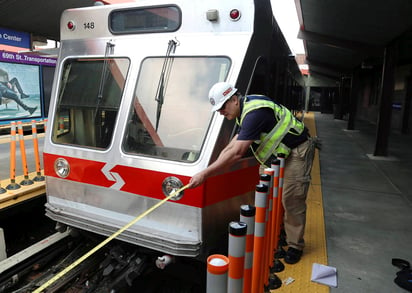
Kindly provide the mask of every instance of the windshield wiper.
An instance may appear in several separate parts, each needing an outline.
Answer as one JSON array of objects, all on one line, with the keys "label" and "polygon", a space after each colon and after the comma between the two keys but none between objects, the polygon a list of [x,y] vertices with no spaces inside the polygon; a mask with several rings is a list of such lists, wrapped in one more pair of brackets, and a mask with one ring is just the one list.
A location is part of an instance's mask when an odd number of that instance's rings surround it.
[{"label": "windshield wiper", "polygon": [[109,61],[108,63],[107,57],[113,53],[114,43],[110,42],[106,42],[106,46],[104,60],[103,66],[100,79],[99,88],[97,97],[97,101],[95,111],[95,115],[94,120],[96,124],[96,122],[97,114],[100,107],[100,105],[103,99],[104,85],[105,87],[108,71],[108,67]]},{"label": "windshield wiper", "polygon": [[173,40],[169,40],[168,46],[161,73],[157,90],[155,100],[157,102],[156,123],[155,129],[157,133],[161,114],[161,112],[164,101],[164,97],[165,91],[169,77],[172,66],[173,61],[173,57],[170,57],[171,53],[174,53],[177,45],[177,41]]}]

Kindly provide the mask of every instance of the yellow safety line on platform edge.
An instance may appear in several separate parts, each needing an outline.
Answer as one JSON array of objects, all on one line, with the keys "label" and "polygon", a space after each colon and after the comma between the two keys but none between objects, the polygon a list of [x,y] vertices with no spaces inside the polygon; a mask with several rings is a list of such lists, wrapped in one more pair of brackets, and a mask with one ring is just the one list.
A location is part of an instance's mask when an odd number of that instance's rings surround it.
[{"label": "yellow safety line on platform edge", "polygon": [[[4,193],[0,193],[0,213],[4,209],[17,204],[25,201],[45,194],[45,181],[33,181],[33,184],[29,185],[22,185],[17,189],[8,190],[7,187],[10,182],[10,178],[5,180],[1,180],[0,183],[1,188],[5,189],[7,191]],[[15,178],[15,183],[20,183],[24,179],[24,175],[20,175]],[[32,172],[28,175],[32,180],[37,174],[37,172]]]},{"label": "yellow safety line on platform edge", "polygon": [[32,293],[38,293],[45,289],[78,265],[105,245],[126,230],[141,219],[150,213],[170,199],[184,190],[190,185],[188,184],[177,190],[173,192],[168,196],[137,217],[129,223],[124,226],[116,232],[89,251],[76,261],[67,267],[62,271],[41,286]]},{"label": "yellow safety line on platform edge", "polygon": [[[307,219],[305,233],[305,247],[302,258],[297,264],[291,265],[285,263],[281,260],[285,267],[284,271],[275,274],[284,282],[289,278],[294,279],[289,285],[283,283],[281,287],[275,290],[271,290],[272,293],[293,293],[297,292],[314,293],[322,293],[331,291],[328,286],[316,283],[311,281],[312,265],[316,263],[327,265],[327,260],[326,239],[322,196],[320,170],[319,151],[320,150],[316,149],[315,156],[311,173],[311,182],[308,194],[307,203]],[[317,135],[314,113],[304,113],[304,122],[312,137]]]}]

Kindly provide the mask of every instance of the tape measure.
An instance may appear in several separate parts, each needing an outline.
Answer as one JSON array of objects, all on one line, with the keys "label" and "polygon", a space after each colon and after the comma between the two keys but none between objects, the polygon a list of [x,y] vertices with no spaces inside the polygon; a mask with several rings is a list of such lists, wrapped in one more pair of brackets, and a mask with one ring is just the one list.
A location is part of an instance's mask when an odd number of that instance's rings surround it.
[{"label": "tape measure", "polygon": [[168,196],[138,216],[130,222],[121,228],[116,232],[96,246],[77,260],[73,263],[60,272],[37,289],[32,293],[39,293],[41,292],[67,273],[78,265],[101,248],[137,222],[150,213],[162,205],[170,199],[178,194],[187,188],[188,188],[189,184],[188,184],[173,192]]}]

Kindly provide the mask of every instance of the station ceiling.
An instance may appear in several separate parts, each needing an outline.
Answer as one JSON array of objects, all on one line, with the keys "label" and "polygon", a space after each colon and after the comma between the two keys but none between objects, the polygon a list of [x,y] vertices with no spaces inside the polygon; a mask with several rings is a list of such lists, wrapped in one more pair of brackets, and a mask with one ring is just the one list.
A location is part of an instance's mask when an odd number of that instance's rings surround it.
[{"label": "station ceiling", "polygon": [[80,7],[93,6],[95,2],[94,0],[21,0],[0,0],[0,27],[31,33],[35,36],[46,38],[53,40],[59,40],[60,36],[60,16],[65,9]]},{"label": "station ceiling", "polygon": [[[352,70],[362,64],[366,66],[381,62],[385,48],[397,40],[401,49],[401,59],[411,61],[412,57],[412,31],[412,0],[295,0],[300,25],[299,38],[304,40],[307,61],[311,74],[318,74],[328,77],[338,79],[343,75],[351,74]],[[32,33],[32,35],[55,40],[59,40],[60,14],[67,8],[93,6],[96,0],[36,0],[0,0],[0,27]],[[107,2],[122,2],[119,0],[106,1]]]},{"label": "station ceiling", "polygon": [[318,74],[336,79],[342,76],[350,75],[353,69],[363,65],[365,67],[375,66],[382,63],[385,48],[397,44],[399,48],[399,62],[411,62],[412,52],[412,1],[406,0],[295,0],[300,24],[299,38],[303,39],[306,52],[307,63],[311,74]]}]

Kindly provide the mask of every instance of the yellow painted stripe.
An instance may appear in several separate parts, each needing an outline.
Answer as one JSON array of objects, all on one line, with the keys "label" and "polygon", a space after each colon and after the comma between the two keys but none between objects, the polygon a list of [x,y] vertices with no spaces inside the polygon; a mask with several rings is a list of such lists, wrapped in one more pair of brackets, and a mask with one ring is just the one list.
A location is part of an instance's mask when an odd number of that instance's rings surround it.
[{"label": "yellow painted stripe", "polygon": [[[312,264],[317,263],[327,265],[327,258],[326,241],[322,195],[319,158],[319,153],[316,148],[315,156],[311,173],[312,178],[308,194],[307,203],[307,220],[305,234],[305,247],[303,255],[301,259],[297,264],[289,265],[282,261],[285,265],[285,271],[276,274],[283,282],[290,277],[295,280],[288,285],[284,284],[279,288],[270,292],[288,292],[323,293],[330,292],[329,287],[317,283],[311,282]],[[317,136],[316,130],[315,118],[313,113],[305,113],[304,121],[312,136]]]},{"label": "yellow painted stripe", "polygon": [[[4,193],[0,193],[0,211],[3,209],[38,196],[45,195],[45,181],[34,182],[32,185],[23,185],[18,189],[12,190],[8,190],[7,187],[10,183],[10,179],[5,180],[1,180],[0,183],[1,188],[5,189],[7,191]],[[23,175],[16,177],[15,182],[20,184],[20,182],[24,179]],[[30,180],[36,176],[36,172],[31,172],[33,173],[29,173]]]}]

